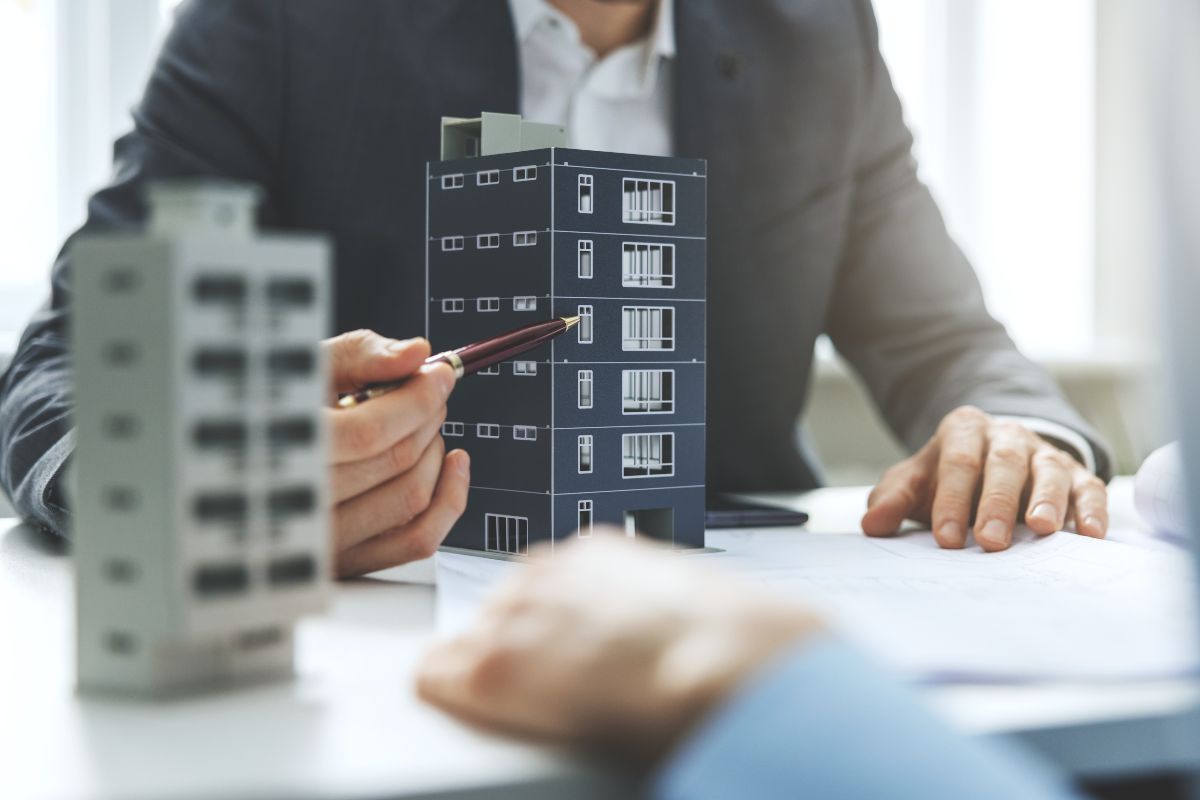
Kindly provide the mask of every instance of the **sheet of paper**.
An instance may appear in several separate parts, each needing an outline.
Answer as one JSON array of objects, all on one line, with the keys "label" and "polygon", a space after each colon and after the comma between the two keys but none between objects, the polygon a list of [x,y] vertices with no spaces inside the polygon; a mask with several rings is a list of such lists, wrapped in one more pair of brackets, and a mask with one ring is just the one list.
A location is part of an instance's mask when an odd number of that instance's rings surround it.
[{"label": "sheet of paper", "polygon": [[[923,682],[1077,680],[1108,681],[1177,676],[1197,672],[1194,581],[1186,551],[1157,542],[1146,548],[1122,541],[1100,541],[1065,532],[1039,539],[1022,527],[1012,548],[1001,553],[985,553],[977,547],[956,551],[940,550],[928,532],[911,533],[888,539],[871,539],[860,534],[815,534],[789,529],[711,531],[707,542],[725,552],[683,556],[708,567],[722,569],[821,613],[836,631],[902,675]],[[443,552],[438,557],[438,628],[443,635],[464,630],[494,587],[522,567],[520,563]],[[1137,541],[1145,536],[1116,534],[1118,539]]]},{"label": "sheet of paper", "polygon": [[439,637],[447,637],[467,630],[490,593],[507,578],[511,577],[524,566],[522,562],[451,552],[439,552],[436,556],[436,580],[437,588],[436,627]]},{"label": "sheet of paper", "polygon": [[1040,539],[1022,527],[1009,551],[987,554],[977,547],[955,551],[941,550],[927,531],[888,539],[783,531],[711,532],[708,543],[725,549],[709,561],[822,613],[839,632],[898,671],[914,679],[932,681],[1116,680],[1175,676],[1196,672],[1195,608],[1197,600],[1189,557],[1183,549],[1135,546],[1122,541],[1101,541],[1064,532]]}]

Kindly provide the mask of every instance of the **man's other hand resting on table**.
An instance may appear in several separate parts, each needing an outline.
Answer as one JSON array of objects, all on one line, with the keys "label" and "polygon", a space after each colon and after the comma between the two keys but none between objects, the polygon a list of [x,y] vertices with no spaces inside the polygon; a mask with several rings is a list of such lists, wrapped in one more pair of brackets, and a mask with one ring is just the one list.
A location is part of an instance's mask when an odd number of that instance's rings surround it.
[{"label": "man's other hand resting on table", "polygon": [[1108,525],[1106,485],[1092,470],[1020,421],[994,417],[974,407],[963,406],[944,417],[934,435],[918,452],[888,470],[870,495],[862,529],[870,536],[888,536],[897,532],[906,518],[929,524],[940,547],[963,548],[970,530],[984,551],[1004,550],[1011,544],[1014,526],[1021,520],[1038,535],[1046,535],[1071,526],[1081,535],[1104,538]]}]

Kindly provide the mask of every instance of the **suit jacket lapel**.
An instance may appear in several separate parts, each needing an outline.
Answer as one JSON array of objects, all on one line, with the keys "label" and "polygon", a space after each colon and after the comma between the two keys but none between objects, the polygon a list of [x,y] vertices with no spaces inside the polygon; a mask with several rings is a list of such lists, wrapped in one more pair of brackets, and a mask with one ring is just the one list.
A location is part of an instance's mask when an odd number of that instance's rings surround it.
[{"label": "suit jacket lapel", "polygon": [[[439,116],[476,117],[483,111],[519,113],[519,63],[516,50],[514,27],[507,0],[438,0],[432,3],[392,3],[403,25],[420,25],[420,36],[428,44],[420,51],[431,55],[423,66],[427,106]],[[427,135],[440,137],[437,125]]]},{"label": "suit jacket lapel", "polygon": [[708,162],[710,250],[724,239],[719,230],[720,220],[737,218],[730,205],[740,193],[741,169],[749,145],[747,133],[755,128],[749,122],[753,110],[745,90],[746,57],[731,26],[736,22],[721,14],[716,0],[676,0],[677,55],[674,70],[674,137],[676,154],[685,157],[706,158]]}]

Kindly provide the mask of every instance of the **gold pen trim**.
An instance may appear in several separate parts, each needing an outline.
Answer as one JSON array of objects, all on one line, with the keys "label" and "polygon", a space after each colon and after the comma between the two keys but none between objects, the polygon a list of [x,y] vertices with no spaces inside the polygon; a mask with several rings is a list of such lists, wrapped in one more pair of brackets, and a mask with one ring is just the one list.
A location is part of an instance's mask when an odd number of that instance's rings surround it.
[{"label": "gold pen trim", "polygon": [[453,351],[446,351],[437,355],[441,357],[445,358],[447,362],[452,368],[456,379],[462,378],[465,373],[463,361],[459,355]]}]

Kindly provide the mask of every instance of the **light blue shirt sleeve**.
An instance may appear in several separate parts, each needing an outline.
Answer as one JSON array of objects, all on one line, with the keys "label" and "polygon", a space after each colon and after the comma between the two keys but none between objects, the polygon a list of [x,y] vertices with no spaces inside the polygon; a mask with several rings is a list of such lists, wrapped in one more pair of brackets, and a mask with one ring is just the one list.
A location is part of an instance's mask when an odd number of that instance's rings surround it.
[{"label": "light blue shirt sleeve", "polygon": [[653,796],[666,800],[752,797],[758,800],[800,797],[875,798],[994,798],[998,800],[1078,797],[1066,779],[1012,744],[957,735],[924,708],[915,694],[881,672],[848,646],[827,636],[794,649],[764,669],[711,716],[673,756],[655,780]]}]

